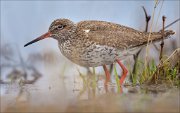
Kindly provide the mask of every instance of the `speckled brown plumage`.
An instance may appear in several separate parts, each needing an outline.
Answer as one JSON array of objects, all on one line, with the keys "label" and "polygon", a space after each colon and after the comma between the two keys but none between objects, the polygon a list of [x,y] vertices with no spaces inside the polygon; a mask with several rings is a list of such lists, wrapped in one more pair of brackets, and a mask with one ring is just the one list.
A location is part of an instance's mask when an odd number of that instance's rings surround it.
[{"label": "speckled brown plumage", "polygon": [[[138,48],[143,45],[147,43],[149,35],[149,33],[141,32],[134,29],[117,24],[103,21],[82,21],[76,24],[71,21],[67,19],[58,19],[53,22],[52,23],[49,29],[49,36],[54,38],[54,39],[58,40],[60,50],[61,50],[62,54],[68,58],[68,59],[77,64],[80,65],[87,67],[92,67],[99,66],[107,64],[112,64],[117,58],[121,58],[128,55],[135,53],[137,49]],[[162,38],[162,33],[160,32],[154,32],[152,33],[151,34],[150,41],[157,41]],[[171,30],[167,30],[164,34],[166,34],[163,36],[167,37],[175,33]]]},{"label": "speckled brown plumage", "polygon": [[[117,24],[112,23],[103,21],[82,21],[77,24],[77,27],[81,30],[77,30],[80,31],[84,29],[89,29],[90,31],[88,34],[89,39],[101,45],[106,45],[117,48],[121,49],[134,47],[147,43],[149,33],[141,32],[131,28]],[[157,40],[162,38],[162,33],[160,32],[153,32],[152,34],[151,32],[151,36],[150,40]],[[165,37],[175,33],[172,31],[165,31]]]}]

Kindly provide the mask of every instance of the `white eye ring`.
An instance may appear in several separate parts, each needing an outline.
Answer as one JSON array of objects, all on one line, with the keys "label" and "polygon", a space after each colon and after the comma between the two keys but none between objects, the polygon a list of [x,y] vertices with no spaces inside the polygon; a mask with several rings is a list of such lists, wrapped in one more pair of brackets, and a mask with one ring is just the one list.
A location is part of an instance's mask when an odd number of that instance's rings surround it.
[{"label": "white eye ring", "polygon": [[57,25],[57,29],[63,29],[64,28],[63,25],[59,25],[58,27]]}]

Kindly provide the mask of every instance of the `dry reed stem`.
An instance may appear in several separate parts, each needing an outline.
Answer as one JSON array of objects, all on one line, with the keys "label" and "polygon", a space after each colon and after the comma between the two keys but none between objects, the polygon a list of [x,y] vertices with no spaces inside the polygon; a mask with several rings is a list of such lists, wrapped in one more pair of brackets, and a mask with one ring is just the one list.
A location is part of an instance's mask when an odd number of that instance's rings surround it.
[{"label": "dry reed stem", "polygon": [[[152,22],[150,28],[149,36],[148,37],[148,41],[146,47],[146,51],[145,60],[144,67],[148,66],[147,65],[147,63],[149,52],[149,43],[152,31],[153,21],[154,23],[154,18],[156,7],[158,3],[158,0],[155,0],[155,6],[153,10],[152,17]],[[145,76],[147,72],[146,71],[145,69]]]}]

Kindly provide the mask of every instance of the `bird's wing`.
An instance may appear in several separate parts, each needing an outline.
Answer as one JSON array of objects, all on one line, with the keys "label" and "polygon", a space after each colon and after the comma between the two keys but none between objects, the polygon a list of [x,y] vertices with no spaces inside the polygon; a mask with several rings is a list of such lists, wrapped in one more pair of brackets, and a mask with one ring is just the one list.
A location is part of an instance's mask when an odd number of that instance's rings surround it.
[{"label": "bird's wing", "polygon": [[77,24],[80,29],[85,32],[86,35],[89,39],[90,40],[95,42],[101,45],[107,45],[113,47],[120,48],[118,49],[123,49],[136,46],[137,45],[139,45],[148,40],[147,39],[147,38],[140,35],[143,35],[143,33],[134,29],[117,24],[112,23],[108,22],[100,21],[83,21]]}]

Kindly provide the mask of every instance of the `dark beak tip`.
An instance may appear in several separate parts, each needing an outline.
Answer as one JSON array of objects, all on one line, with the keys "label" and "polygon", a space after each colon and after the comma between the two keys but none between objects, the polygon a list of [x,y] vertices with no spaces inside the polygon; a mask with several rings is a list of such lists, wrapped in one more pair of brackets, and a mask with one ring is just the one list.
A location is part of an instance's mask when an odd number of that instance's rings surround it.
[{"label": "dark beak tip", "polygon": [[30,42],[26,44],[23,46],[25,47],[31,44],[31,42]]}]

